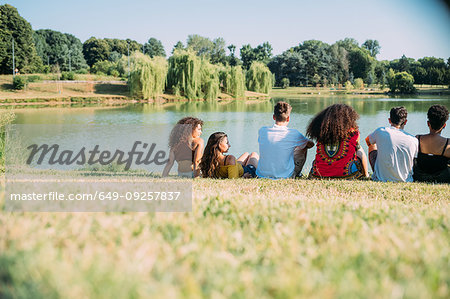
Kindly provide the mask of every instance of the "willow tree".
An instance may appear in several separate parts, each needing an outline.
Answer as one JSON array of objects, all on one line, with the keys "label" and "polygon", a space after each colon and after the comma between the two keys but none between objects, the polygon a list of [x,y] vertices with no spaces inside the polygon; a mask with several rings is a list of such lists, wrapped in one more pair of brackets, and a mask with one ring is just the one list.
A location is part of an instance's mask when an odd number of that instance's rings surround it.
[{"label": "willow tree", "polygon": [[219,76],[217,66],[213,65],[206,60],[198,57],[194,51],[188,50],[176,50],[173,55],[169,58],[169,66],[167,78],[167,87],[168,91],[174,94],[184,96],[189,99],[199,99],[199,98],[211,100],[217,98],[219,93]]},{"label": "willow tree", "polygon": [[222,68],[220,72],[220,81],[223,88],[224,92],[231,95],[235,98],[243,98],[245,94],[245,77],[242,68],[239,66],[230,66]]},{"label": "willow tree", "polygon": [[273,78],[272,74],[266,65],[262,64],[264,63],[254,61],[251,65],[249,69],[246,74],[246,79],[247,89],[251,91],[259,92],[268,94],[271,89],[273,85]]},{"label": "willow tree", "polygon": [[201,75],[201,80],[199,93],[199,97],[208,100],[212,100],[217,99],[220,91],[219,75],[219,71],[217,66],[210,63],[206,60],[202,59],[200,71]]},{"label": "willow tree", "polygon": [[192,51],[180,50],[176,50],[169,59],[169,65],[167,77],[167,89],[172,93],[176,95],[182,95],[190,99],[194,99],[198,98],[198,92],[201,82],[201,59]]},{"label": "willow tree", "polygon": [[166,58],[160,57],[156,57],[152,58],[140,53],[134,53],[132,68],[130,75],[130,88],[132,96],[145,99],[154,98],[163,93],[166,81],[166,78],[168,70]]}]

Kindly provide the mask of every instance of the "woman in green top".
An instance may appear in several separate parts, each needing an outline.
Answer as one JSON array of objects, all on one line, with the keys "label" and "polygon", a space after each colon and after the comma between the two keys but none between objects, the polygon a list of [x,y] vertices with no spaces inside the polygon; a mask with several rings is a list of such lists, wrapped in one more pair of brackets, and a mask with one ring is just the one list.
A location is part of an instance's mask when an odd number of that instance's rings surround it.
[{"label": "woman in green top", "polygon": [[202,176],[206,178],[237,178],[242,177],[247,178],[256,177],[256,168],[258,163],[259,157],[256,152],[249,153],[245,153],[237,159],[231,155],[224,155],[230,147],[227,135],[222,132],[216,132],[209,137],[200,165]]}]

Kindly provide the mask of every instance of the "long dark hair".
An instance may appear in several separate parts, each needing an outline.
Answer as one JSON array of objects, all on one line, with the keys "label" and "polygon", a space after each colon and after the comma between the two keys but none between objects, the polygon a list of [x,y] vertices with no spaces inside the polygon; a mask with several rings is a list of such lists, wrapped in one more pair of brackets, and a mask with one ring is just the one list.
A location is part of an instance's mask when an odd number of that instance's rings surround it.
[{"label": "long dark hair", "polygon": [[193,117],[185,117],[180,119],[174,127],[171,132],[169,139],[169,148],[174,149],[181,143],[185,143],[191,146],[192,142],[192,132],[196,129],[198,125],[203,125],[203,121],[197,118]]},{"label": "long dark hair", "polygon": [[209,136],[204,152],[202,159],[201,158],[200,168],[202,172],[202,176],[207,179],[207,177],[218,178],[216,173],[219,166],[219,160],[218,158],[220,154],[219,144],[227,135],[223,132],[216,132]]},{"label": "long dark hair", "polygon": [[351,106],[344,104],[334,104],[319,112],[310,122],[306,132],[307,136],[314,139],[323,144],[335,144],[345,139],[349,130],[352,129],[358,130],[357,120],[360,118],[358,114]]}]

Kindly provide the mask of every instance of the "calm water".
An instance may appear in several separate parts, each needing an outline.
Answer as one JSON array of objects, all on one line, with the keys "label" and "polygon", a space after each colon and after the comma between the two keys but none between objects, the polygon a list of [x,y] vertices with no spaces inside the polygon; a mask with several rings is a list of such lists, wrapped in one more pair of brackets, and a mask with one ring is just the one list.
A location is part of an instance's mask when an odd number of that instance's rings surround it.
[{"label": "calm water", "polygon": [[[223,102],[191,102],[164,104],[134,104],[117,107],[54,108],[38,108],[16,109],[17,118],[14,123],[21,124],[125,124],[129,125],[152,124],[163,124],[171,127],[181,118],[189,115],[201,118],[204,122],[203,133],[202,137],[206,140],[211,133],[218,131],[223,131],[227,133],[231,144],[230,153],[237,156],[246,151],[258,151],[257,135],[258,129],[262,126],[269,126],[273,124],[272,116],[274,103],[280,100],[285,100],[293,106],[291,117],[290,127],[295,128],[304,133],[309,120],[318,112],[330,105],[336,103],[343,103],[353,106],[360,115],[359,125],[362,139],[371,133],[375,128],[388,125],[389,110],[395,106],[405,106],[408,110],[408,121],[405,130],[414,135],[428,132],[426,113],[431,104],[441,104],[450,108],[450,97],[408,98],[397,99],[391,98],[353,98],[349,99],[340,97],[328,98],[317,98],[288,99],[276,98],[269,101],[255,101],[245,102],[241,101]],[[315,152],[315,147],[308,156],[306,167],[309,170]],[[450,137],[449,133],[447,128],[443,133],[444,136]],[[363,146],[367,153],[367,148],[364,142]]]}]

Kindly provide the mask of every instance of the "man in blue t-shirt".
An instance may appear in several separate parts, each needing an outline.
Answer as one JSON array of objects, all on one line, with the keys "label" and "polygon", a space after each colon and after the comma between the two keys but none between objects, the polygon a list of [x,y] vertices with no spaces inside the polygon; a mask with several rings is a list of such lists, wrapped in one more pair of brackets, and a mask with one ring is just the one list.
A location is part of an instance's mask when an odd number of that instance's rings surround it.
[{"label": "man in blue t-shirt", "polygon": [[301,171],[306,160],[306,154],[308,149],[314,146],[313,142],[301,134],[298,130],[289,128],[287,126],[290,120],[290,113],[292,108],[287,102],[279,102],[275,105],[273,117],[275,124],[271,127],[264,127],[260,128],[258,137],[260,158],[256,172],[258,177],[275,179],[296,177],[301,174]]}]

